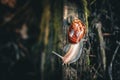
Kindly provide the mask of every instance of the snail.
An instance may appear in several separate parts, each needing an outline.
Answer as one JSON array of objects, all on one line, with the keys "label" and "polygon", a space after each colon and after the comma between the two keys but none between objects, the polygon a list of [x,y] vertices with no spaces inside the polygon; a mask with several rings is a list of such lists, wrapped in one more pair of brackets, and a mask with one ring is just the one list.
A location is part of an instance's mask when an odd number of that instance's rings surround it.
[{"label": "snail", "polygon": [[53,51],[51,52],[53,53],[61,58],[64,64],[69,64],[77,61],[79,58],[82,52],[83,44],[84,39],[83,39],[85,35],[86,31],[85,25],[83,24],[81,20],[77,19],[74,19],[71,24],[68,30],[67,36],[68,34],[68,40],[70,44],[69,48],[65,55],[63,56],[62,56],[57,53]]}]

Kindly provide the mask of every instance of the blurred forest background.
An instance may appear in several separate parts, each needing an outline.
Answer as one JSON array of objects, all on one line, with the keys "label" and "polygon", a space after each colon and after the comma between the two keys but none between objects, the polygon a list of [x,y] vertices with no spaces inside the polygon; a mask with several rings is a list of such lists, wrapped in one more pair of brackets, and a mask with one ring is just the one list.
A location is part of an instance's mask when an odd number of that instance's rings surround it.
[{"label": "blurred forest background", "polygon": [[[120,1],[118,0],[0,0],[0,80],[120,80],[120,35]],[[67,65],[62,65],[62,60],[51,53],[53,50],[57,52],[61,55],[64,55],[63,48],[68,43],[66,31],[70,24],[71,19],[68,15],[66,19],[64,19],[64,10],[65,6],[68,6],[68,14],[72,12],[77,13],[77,17],[83,21],[86,25],[87,31],[85,38],[87,40],[84,44],[83,52],[79,60],[73,64]]]}]

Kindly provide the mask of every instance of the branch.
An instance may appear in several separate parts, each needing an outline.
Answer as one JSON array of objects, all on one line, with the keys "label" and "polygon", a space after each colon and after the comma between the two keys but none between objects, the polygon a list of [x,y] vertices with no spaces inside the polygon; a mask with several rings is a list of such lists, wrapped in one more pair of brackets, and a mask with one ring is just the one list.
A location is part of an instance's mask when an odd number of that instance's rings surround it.
[{"label": "branch", "polygon": [[105,43],[103,38],[102,29],[101,31],[102,25],[102,23],[101,22],[97,22],[96,25],[96,26],[98,33],[99,40],[100,44],[100,48],[102,61],[103,67],[105,72],[106,66],[106,61],[105,48]]},{"label": "branch", "polygon": [[118,46],[116,48],[113,55],[112,59],[110,63],[110,66],[108,67],[108,71],[110,78],[110,80],[113,80],[112,75],[112,68],[113,62],[115,58],[120,46],[120,42],[117,41]]}]

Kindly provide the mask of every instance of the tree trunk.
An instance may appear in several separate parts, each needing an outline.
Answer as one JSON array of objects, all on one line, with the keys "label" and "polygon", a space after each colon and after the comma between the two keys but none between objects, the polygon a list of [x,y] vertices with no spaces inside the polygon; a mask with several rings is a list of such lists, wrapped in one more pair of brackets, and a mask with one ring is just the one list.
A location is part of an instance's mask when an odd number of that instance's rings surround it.
[{"label": "tree trunk", "polygon": [[[88,14],[86,11],[85,13],[83,12],[87,9],[85,4],[84,6],[83,3],[84,5],[83,1],[76,1],[68,0],[64,0],[64,4],[63,13],[64,11],[63,16],[63,28],[66,36],[65,40],[66,38],[66,43],[64,44],[68,44],[67,35],[67,31],[69,27],[71,22],[74,18],[77,18],[83,21],[86,26],[87,29],[88,27],[88,22],[87,20]],[[85,78],[86,76],[84,75],[88,74],[87,69],[88,71],[89,63],[89,59],[88,52],[89,54],[89,49],[85,49],[85,44],[87,44],[83,42],[82,44],[84,45],[83,49],[82,50],[82,54],[79,60],[76,62],[69,65],[63,65],[63,79],[66,80],[81,80],[81,79],[83,80],[88,78],[89,77]],[[83,6],[80,6],[81,5]],[[87,30],[88,32],[88,29]]]}]

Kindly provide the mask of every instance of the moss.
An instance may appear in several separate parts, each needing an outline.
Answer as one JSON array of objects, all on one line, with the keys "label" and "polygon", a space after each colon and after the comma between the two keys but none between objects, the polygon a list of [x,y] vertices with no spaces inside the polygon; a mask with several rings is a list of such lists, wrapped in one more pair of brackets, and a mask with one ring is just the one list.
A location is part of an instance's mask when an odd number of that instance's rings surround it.
[{"label": "moss", "polygon": [[82,0],[84,11],[85,21],[86,19],[85,24],[86,22],[87,34],[88,32],[88,25],[89,27],[88,22],[88,18],[90,14],[90,12],[88,8],[88,4],[87,0]]}]

